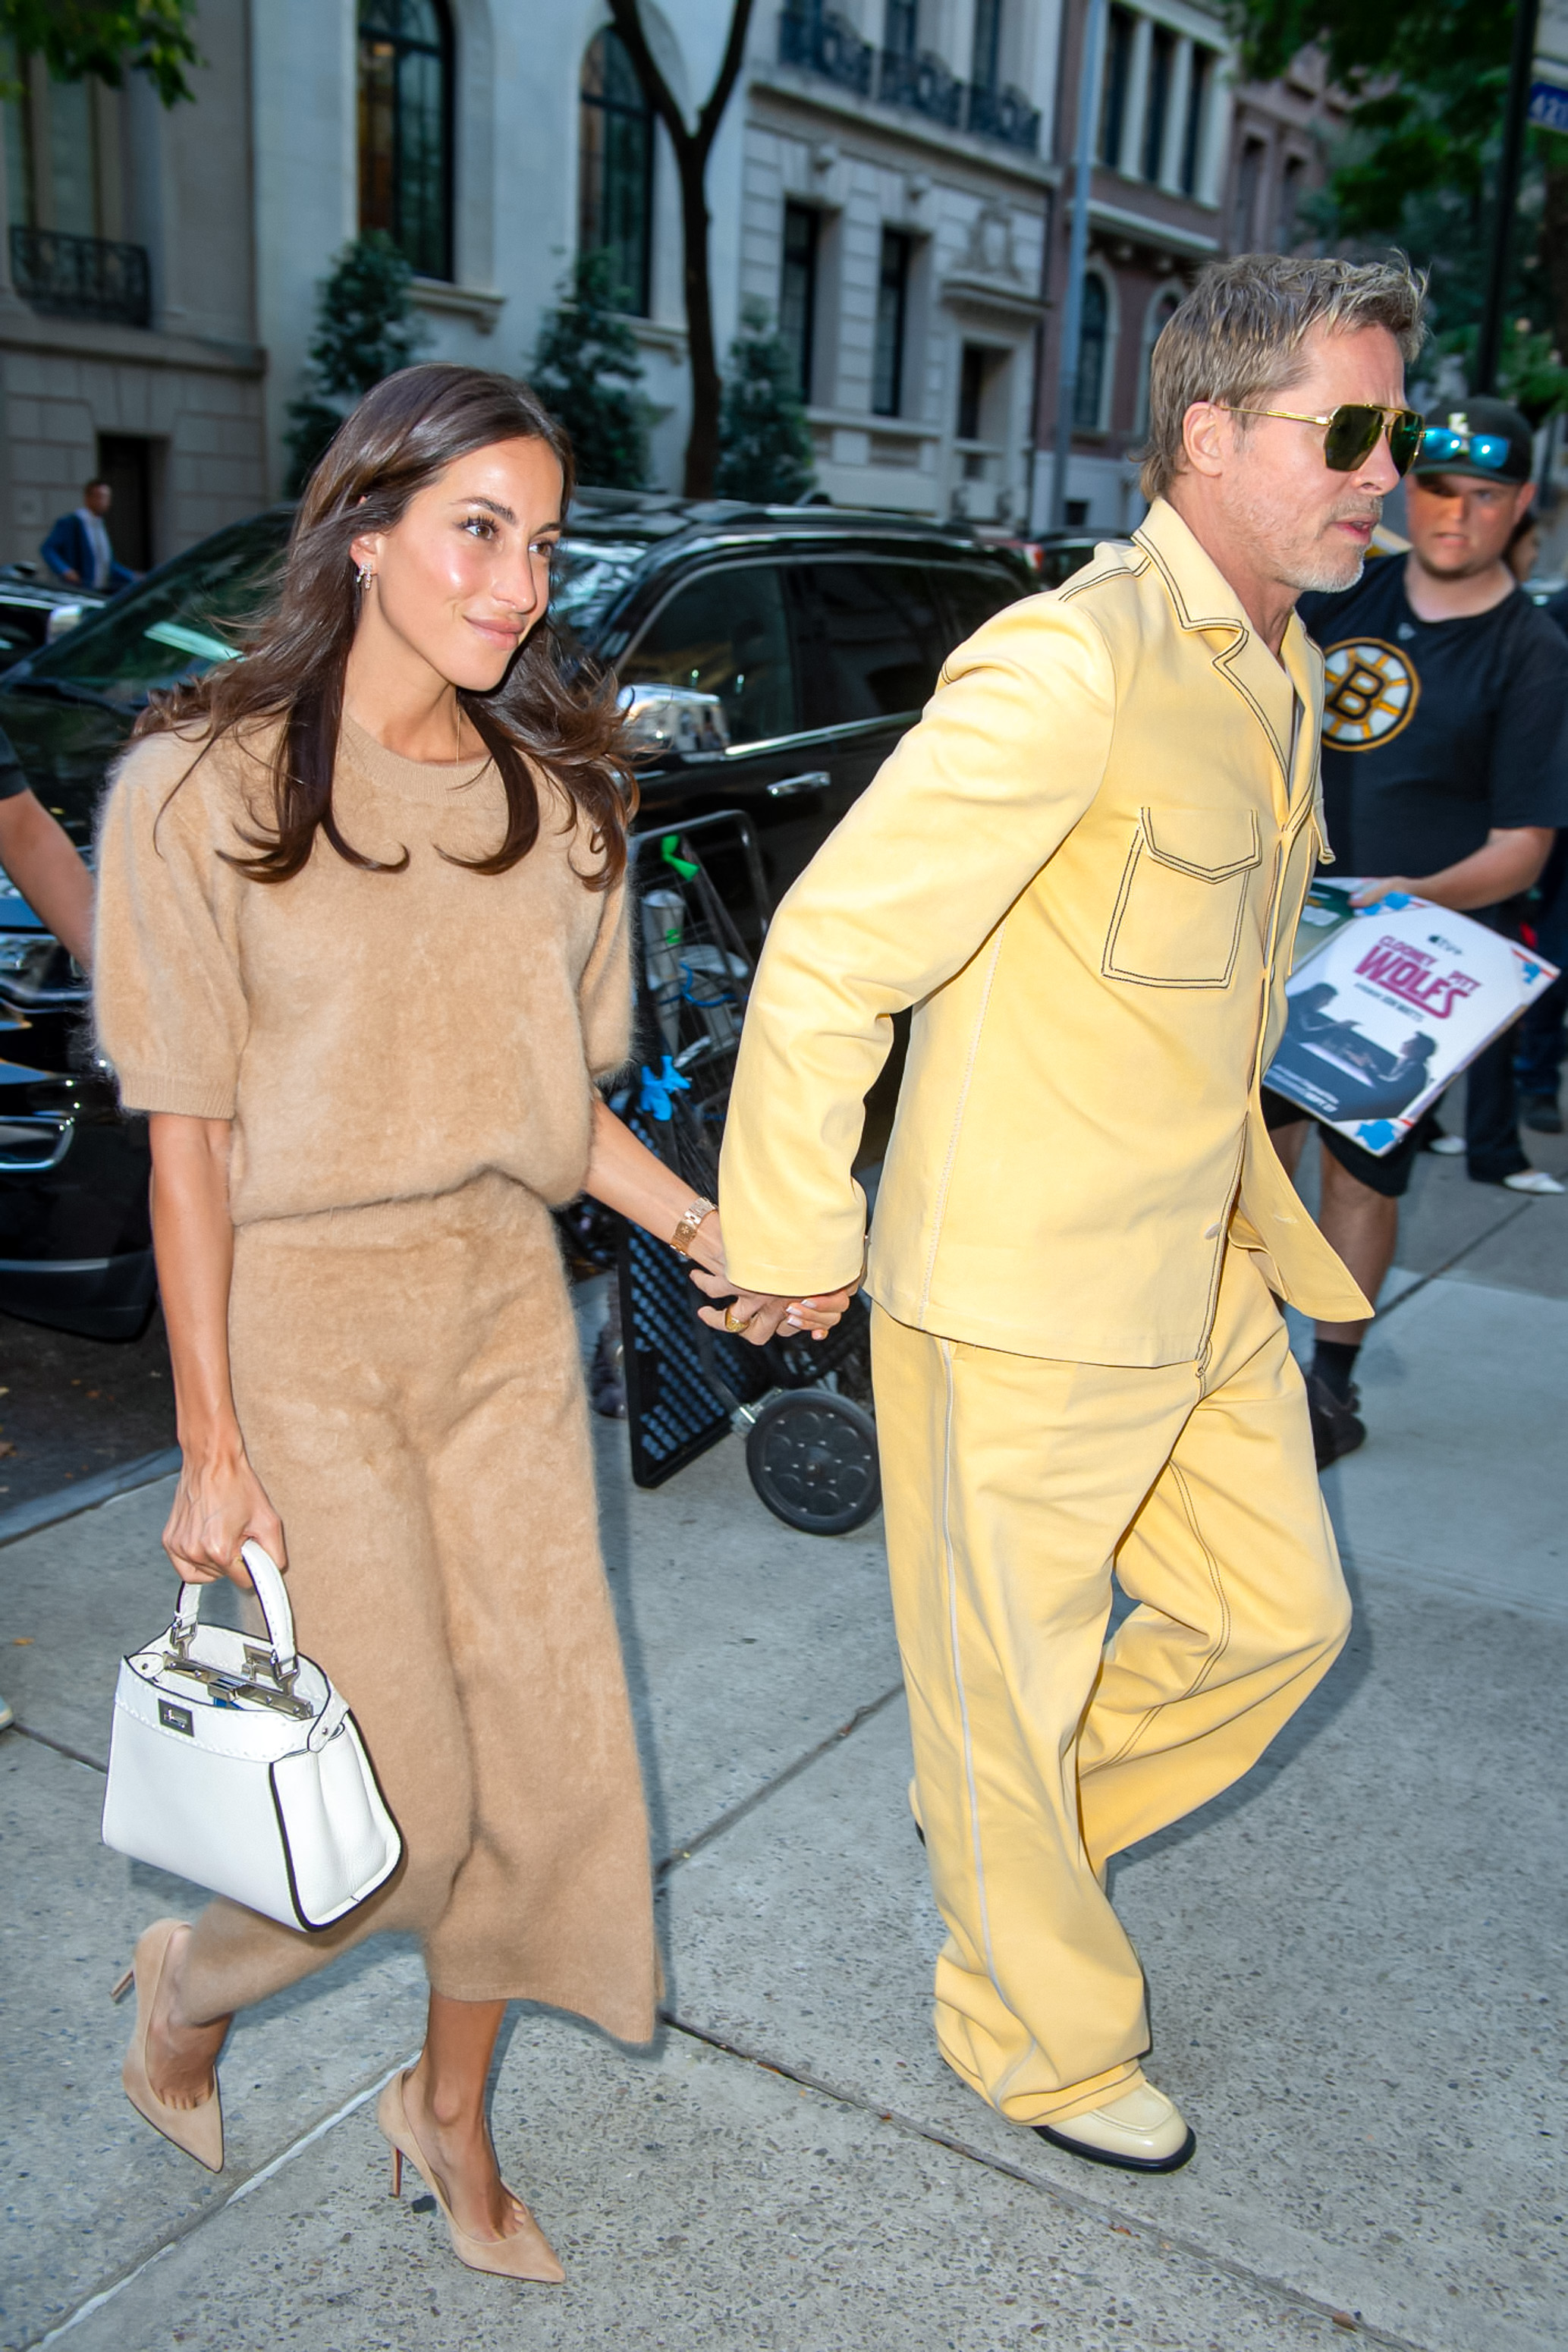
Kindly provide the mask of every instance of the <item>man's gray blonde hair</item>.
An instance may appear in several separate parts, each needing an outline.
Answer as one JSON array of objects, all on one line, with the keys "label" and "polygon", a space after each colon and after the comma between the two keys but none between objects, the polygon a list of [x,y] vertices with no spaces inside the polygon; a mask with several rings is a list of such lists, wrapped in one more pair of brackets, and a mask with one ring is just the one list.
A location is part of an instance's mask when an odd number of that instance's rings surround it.
[{"label": "man's gray blonde hair", "polygon": [[1304,373],[1303,346],[1313,328],[1341,334],[1379,325],[1394,335],[1408,364],[1422,347],[1426,279],[1400,256],[1386,262],[1355,263],[1332,257],[1298,258],[1272,253],[1249,253],[1209,265],[1166,323],[1153,348],[1149,391],[1149,433],[1140,478],[1143,493],[1151,501],[1166,494],[1185,463],[1183,428],[1187,409],[1203,401],[1238,408],[1263,406]]}]

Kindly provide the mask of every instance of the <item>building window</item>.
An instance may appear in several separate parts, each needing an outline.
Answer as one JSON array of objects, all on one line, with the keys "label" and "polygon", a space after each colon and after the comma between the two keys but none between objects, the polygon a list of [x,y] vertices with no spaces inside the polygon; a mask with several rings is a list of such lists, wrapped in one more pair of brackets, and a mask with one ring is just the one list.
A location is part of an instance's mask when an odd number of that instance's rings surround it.
[{"label": "building window", "polygon": [[976,442],[981,438],[981,416],[989,354],[984,347],[966,343],[962,348],[956,431],[956,438],[962,442]]},{"label": "building window", "polygon": [[1305,163],[1301,157],[1292,157],[1286,162],[1281,182],[1277,239],[1279,249],[1288,252],[1295,246],[1300,235],[1299,213],[1305,175]]},{"label": "building window", "polygon": [[435,0],[361,0],[359,11],[359,119],[360,225],[361,231],[378,229],[388,234],[417,274],[440,279],[451,277],[451,129],[452,39],[447,10]]},{"label": "building window", "polygon": [[1000,47],[1002,0],[975,0],[975,11],[970,79],[974,87],[988,92],[997,92],[1000,80]]},{"label": "building window", "polygon": [[37,57],[17,57],[13,43],[0,43],[0,78],[20,85],[19,93],[3,102],[8,221],[14,226],[40,228],[92,238],[107,233],[103,215],[98,116],[106,93],[93,79],[70,83],[51,79]]},{"label": "building window", "polygon": [[918,0],[885,0],[883,42],[885,52],[897,57],[913,58],[916,55],[918,26]]},{"label": "building window", "polygon": [[913,239],[907,232],[885,228],[883,233],[876,309],[872,407],[874,414],[889,416],[901,415]]},{"label": "building window", "polygon": [[1143,178],[1157,184],[1161,175],[1175,60],[1176,34],[1165,26],[1155,26],[1152,35],[1147,97],[1141,164]]},{"label": "building window", "polygon": [[1180,186],[1189,197],[1197,193],[1209,86],[1214,53],[1207,47],[1194,45],[1180,165]]},{"label": "building window", "polygon": [[1083,284],[1073,423],[1076,432],[1095,434],[1101,430],[1108,343],[1109,301],[1103,279],[1093,273],[1086,275]]},{"label": "building window", "polygon": [[1120,5],[1111,6],[1107,28],[1098,147],[1098,160],[1114,169],[1119,164],[1125,122],[1134,33],[1134,20],[1131,10]]},{"label": "building window", "polygon": [[812,395],[814,345],[820,215],[813,207],[787,202],[784,211],[779,306],[779,334],[790,352],[795,383],[803,400],[810,402]]},{"label": "building window", "polygon": [[627,50],[617,34],[607,28],[588,46],[580,79],[579,202],[579,251],[609,253],[622,305],[634,315],[648,316],[651,306],[653,120]]},{"label": "building window", "polygon": [[1255,240],[1259,194],[1266,150],[1262,140],[1249,139],[1244,143],[1238,172],[1231,241],[1234,251],[1244,251],[1251,248]]}]

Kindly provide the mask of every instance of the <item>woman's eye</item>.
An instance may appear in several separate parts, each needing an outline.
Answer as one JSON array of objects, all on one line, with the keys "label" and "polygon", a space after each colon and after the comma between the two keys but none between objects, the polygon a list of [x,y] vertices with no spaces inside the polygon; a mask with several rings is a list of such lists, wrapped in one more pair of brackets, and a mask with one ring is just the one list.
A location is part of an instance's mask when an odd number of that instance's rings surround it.
[{"label": "woman's eye", "polygon": [[466,519],[463,526],[465,530],[482,538],[492,539],[496,536],[496,526],[493,519],[483,515],[473,515]]}]

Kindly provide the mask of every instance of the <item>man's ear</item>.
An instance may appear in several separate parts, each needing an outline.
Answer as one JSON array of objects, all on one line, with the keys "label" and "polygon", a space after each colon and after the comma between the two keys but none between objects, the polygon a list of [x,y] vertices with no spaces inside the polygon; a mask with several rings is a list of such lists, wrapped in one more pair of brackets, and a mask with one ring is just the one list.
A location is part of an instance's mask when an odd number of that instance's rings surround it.
[{"label": "man's ear", "polygon": [[1187,464],[1195,472],[1215,479],[1222,473],[1234,446],[1235,425],[1228,411],[1216,403],[1205,401],[1192,404],[1186,409],[1183,422],[1183,444]]},{"label": "man's ear", "polygon": [[1521,487],[1520,495],[1516,502],[1514,520],[1516,524],[1531,509],[1536,499],[1537,485],[1532,479]]}]

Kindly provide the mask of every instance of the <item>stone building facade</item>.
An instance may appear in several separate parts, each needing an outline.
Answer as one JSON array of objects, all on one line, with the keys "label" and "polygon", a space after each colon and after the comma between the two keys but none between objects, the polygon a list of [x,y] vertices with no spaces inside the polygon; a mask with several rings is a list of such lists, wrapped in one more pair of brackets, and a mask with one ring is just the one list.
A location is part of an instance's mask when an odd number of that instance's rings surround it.
[{"label": "stone building facade", "polygon": [[[288,404],[299,391],[321,278],[361,227],[384,226],[409,255],[430,354],[527,373],[542,314],[584,245],[611,249],[644,365],[655,481],[678,484],[689,407],[676,175],[600,0],[200,0],[195,103],[164,110],[135,75],[123,91],[52,86],[30,65],[26,98],[4,108],[5,219],[0,232],[0,562],[26,556],[92,472],[110,477],[120,553],[134,565],[161,559],[282,492]],[[822,488],[833,499],[1020,527],[1045,515],[1060,302],[1071,214],[1061,188],[1075,127],[1081,0],[764,0],[709,167],[712,284],[721,347],[756,303],[779,324],[798,363]],[[1327,100],[1315,84],[1233,94],[1224,25],[1204,0],[1120,0],[1110,8],[1101,89],[1080,423],[1067,492],[1075,519],[1127,526],[1149,344],[1196,267],[1233,240],[1246,199],[1259,236],[1311,174]],[[643,0],[651,42],[688,116],[711,87],[729,23],[729,0]]]},{"label": "stone building facade", "polygon": [[201,14],[197,102],[165,113],[143,78],[131,76],[121,92],[95,85],[53,86],[32,60],[24,96],[0,110],[5,218],[0,228],[0,562],[32,557],[51,520],[78,505],[84,480],[101,472],[113,481],[119,549],[139,569],[259,505],[268,494],[261,419],[266,361],[256,323],[247,20],[242,0],[210,0]]},{"label": "stone building facade", "polygon": [[[1323,183],[1327,146],[1339,131],[1340,113],[1316,54],[1305,51],[1281,80],[1266,85],[1240,83],[1222,11],[1206,0],[1113,0],[1105,14],[1097,79],[1087,283],[1065,509],[1069,524],[1121,532],[1133,527],[1143,511],[1137,457],[1145,435],[1148,360],[1160,328],[1205,263],[1228,251],[1297,248],[1304,236],[1301,200]],[[1048,294],[1058,316],[1065,287],[1071,223],[1071,171],[1088,0],[1067,0],[1055,141],[1069,196],[1059,205],[1049,263]],[[1034,522],[1042,525],[1051,510],[1060,352],[1051,337],[1041,379]]]}]

